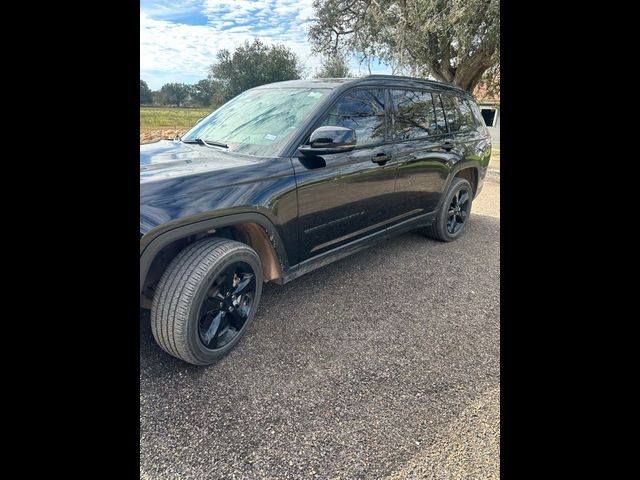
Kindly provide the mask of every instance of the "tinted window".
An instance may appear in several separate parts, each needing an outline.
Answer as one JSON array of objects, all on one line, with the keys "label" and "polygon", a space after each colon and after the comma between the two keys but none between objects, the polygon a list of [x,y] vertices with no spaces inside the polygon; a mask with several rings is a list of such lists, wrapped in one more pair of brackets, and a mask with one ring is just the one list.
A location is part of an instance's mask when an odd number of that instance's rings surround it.
[{"label": "tinted window", "polygon": [[319,126],[340,126],[355,129],[358,145],[378,143],[384,140],[385,130],[384,101],[384,90],[358,90],[345,94],[322,120]]},{"label": "tinted window", "polygon": [[391,95],[394,106],[394,139],[399,140],[404,140],[423,137],[438,134],[438,127],[436,120],[432,95],[428,92],[405,90],[391,90]]},{"label": "tinted window", "polygon": [[457,132],[460,128],[460,124],[459,113],[452,97],[448,95],[441,95],[444,111],[445,111],[447,124],[450,132]]},{"label": "tinted window", "polygon": [[436,118],[438,127],[438,133],[446,133],[447,129],[442,102],[440,95],[436,93],[432,94],[434,101],[434,105],[436,114]]},{"label": "tinted window", "polygon": [[468,100],[457,97],[454,97],[458,108],[460,123],[460,130],[467,131],[476,130],[476,125],[472,111],[470,106]]}]

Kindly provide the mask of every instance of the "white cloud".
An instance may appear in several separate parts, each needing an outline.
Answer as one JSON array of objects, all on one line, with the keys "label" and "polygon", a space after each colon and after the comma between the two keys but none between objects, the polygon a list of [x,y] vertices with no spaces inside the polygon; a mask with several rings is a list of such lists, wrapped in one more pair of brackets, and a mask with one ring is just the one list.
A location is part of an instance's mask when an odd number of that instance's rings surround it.
[{"label": "white cloud", "polygon": [[[315,13],[310,0],[184,0],[171,3],[173,13],[187,14],[194,13],[206,17],[207,25],[180,23],[168,20],[172,12],[167,10],[166,4],[155,3],[149,4],[142,3],[140,17],[140,74],[153,90],[168,82],[193,83],[201,78],[205,78],[217,52],[222,49],[233,50],[242,43],[258,37],[267,44],[283,44],[293,50],[306,65],[308,77],[312,75],[320,64],[320,58],[312,54],[307,38],[308,28]],[[358,73],[358,64],[355,60],[352,64],[353,71]],[[367,73],[366,67],[359,73]]]}]

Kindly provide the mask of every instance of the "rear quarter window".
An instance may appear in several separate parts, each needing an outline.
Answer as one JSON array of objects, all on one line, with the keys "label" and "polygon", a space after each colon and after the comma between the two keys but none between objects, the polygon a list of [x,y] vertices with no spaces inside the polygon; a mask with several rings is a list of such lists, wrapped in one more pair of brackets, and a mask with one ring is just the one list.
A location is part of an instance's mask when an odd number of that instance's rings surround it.
[{"label": "rear quarter window", "polygon": [[487,132],[486,127],[486,123],[482,114],[481,110],[475,102],[471,101],[469,103],[477,125],[477,129],[484,134],[488,133]]},{"label": "rear quarter window", "polygon": [[460,127],[459,128],[460,131],[471,131],[476,130],[476,125],[474,117],[468,100],[458,97],[454,97],[459,116]]},{"label": "rear quarter window", "polygon": [[448,126],[450,132],[468,132],[476,130],[477,126],[469,101],[463,98],[455,96],[443,94],[441,96]]}]

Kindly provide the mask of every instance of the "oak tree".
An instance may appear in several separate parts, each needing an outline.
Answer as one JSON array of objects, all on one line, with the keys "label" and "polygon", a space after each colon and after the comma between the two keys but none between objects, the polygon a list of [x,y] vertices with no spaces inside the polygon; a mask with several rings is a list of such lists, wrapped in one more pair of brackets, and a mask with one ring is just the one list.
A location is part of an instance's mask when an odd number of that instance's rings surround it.
[{"label": "oak tree", "polygon": [[360,54],[364,60],[376,57],[392,65],[394,72],[406,72],[412,75],[427,77],[453,84],[472,92],[489,69],[496,71],[500,60],[500,23],[499,0],[313,0],[317,19],[310,29],[309,36],[311,42],[319,53],[328,54],[341,50]]}]

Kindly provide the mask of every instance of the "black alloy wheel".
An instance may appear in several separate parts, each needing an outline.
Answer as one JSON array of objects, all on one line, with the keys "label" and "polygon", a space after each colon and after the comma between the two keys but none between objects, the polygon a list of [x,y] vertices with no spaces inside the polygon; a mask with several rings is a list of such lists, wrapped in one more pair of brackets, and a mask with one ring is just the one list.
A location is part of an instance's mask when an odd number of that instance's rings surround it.
[{"label": "black alloy wheel", "polygon": [[432,224],[424,229],[427,236],[436,240],[447,242],[453,241],[461,235],[468,222],[471,213],[473,198],[473,190],[471,185],[466,179],[459,177],[455,177],[452,181],[447,192],[443,196],[435,218]]},{"label": "black alloy wheel", "polygon": [[211,350],[216,350],[224,347],[232,341],[241,331],[251,312],[255,296],[256,286],[255,274],[250,266],[243,262],[237,262],[230,265],[216,276],[201,305],[199,315],[199,336],[205,347]]},{"label": "black alloy wheel", "polygon": [[470,201],[470,192],[465,188],[461,188],[452,198],[448,209],[447,224],[447,232],[452,235],[455,235],[459,230],[463,228],[464,224],[469,216],[471,203]]},{"label": "black alloy wheel", "polygon": [[217,237],[209,237],[197,241],[187,246],[172,260],[163,273],[155,290],[151,310],[151,324],[154,337],[159,346],[170,354],[194,365],[210,365],[228,353],[240,340],[251,324],[258,308],[262,290],[263,272],[259,256],[250,246],[236,241]]}]

